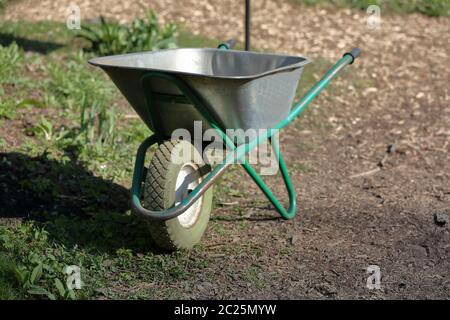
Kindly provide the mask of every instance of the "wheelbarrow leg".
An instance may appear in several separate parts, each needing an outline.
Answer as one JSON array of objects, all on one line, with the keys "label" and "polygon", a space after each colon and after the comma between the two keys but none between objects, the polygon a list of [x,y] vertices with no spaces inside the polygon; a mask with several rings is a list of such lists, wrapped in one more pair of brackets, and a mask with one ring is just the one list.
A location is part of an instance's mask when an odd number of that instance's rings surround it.
[{"label": "wheelbarrow leg", "polygon": [[279,213],[283,219],[292,219],[296,214],[296,199],[295,190],[292,183],[283,158],[280,152],[279,146],[276,139],[269,138],[270,142],[275,153],[275,156],[278,162],[284,183],[288,192],[289,200],[289,208],[286,210],[271,191],[249,163],[244,158],[242,165],[246,171],[259,187],[274,206]]}]

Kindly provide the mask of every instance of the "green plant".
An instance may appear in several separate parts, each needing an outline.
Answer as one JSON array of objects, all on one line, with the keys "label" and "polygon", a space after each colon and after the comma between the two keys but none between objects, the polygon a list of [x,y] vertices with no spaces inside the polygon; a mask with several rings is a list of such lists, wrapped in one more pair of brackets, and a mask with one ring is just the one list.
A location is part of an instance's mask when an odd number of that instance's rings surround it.
[{"label": "green plant", "polygon": [[430,16],[449,16],[450,14],[450,0],[418,0],[417,3],[416,10],[422,13],[426,14]]},{"label": "green plant", "polygon": [[360,9],[365,10],[371,5],[378,5],[383,9],[393,12],[400,13],[404,12],[405,13],[419,12],[431,16],[450,16],[450,0],[388,0],[390,1],[382,0],[291,0],[297,2],[301,2],[309,5],[322,4],[331,4],[340,7],[348,7],[348,6]]},{"label": "green plant", "polygon": [[10,258],[0,252],[0,300],[13,299],[18,299],[23,298],[21,290],[16,283],[14,273],[15,268],[15,264],[11,260]]},{"label": "green plant", "polygon": [[116,111],[114,107],[108,108],[103,107],[96,103],[95,103],[88,109],[85,104],[81,110],[80,119],[80,132],[84,137],[84,143],[94,143],[101,144],[114,142],[115,134]]},{"label": "green plant", "polygon": [[6,100],[0,100],[0,119],[4,118],[5,119],[14,119],[16,115],[16,109],[17,111],[16,105],[13,100],[9,99],[4,99]]},{"label": "green plant", "polygon": [[[2,85],[10,83],[14,83],[17,71],[20,65],[23,60],[23,55],[17,44],[13,42],[13,43],[8,46],[4,46],[0,45],[0,85]],[[0,88],[0,93],[3,93],[3,88]]]},{"label": "green plant", "polygon": [[128,25],[123,25],[110,21],[106,21],[103,17],[99,18],[101,23],[87,26],[82,26],[82,29],[77,36],[88,41],[91,45],[90,49],[95,53],[101,55],[108,55],[140,51],[144,51],[177,47],[176,46],[177,27],[173,24],[168,24],[160,26],[155,13],[151,11],[147,11],[144,19],[137,18]]},{"label": "green plant", "polygon": [[84,154],[93,153],[102,153],[104,145],[113,143],[116,137],[115,130],[117,114],[112,100],[116,96],[111,83],[98,71],[88,67],[83,52],[78,52],[66,65],[52,64],[46,68],[50,78],[46,85],[49,103],[56,103],[62,105],[65,112],[76,126],[53,128],[48,123],[43,121],[33,128],[33,133],[55,143],[55,145],[63,149],[74,148]]},{"label": "green plant", "polygon": [[45,230],[36,228],[31,224],[24,224],[12,229],[0,227],[0,253],[5,250],[7,256],[13,255],[15,262],[9,266],[9,272],[13,274],[20,291],[29,295],[45,297],[52,300],[59,298],[66,299],[75,299],[76,296],[73,290],[65,288],[61,280],[64,277],[63,270],[66,263],[57,258],[63,254],[60,247],[53,246],[48,240],[48,234]]},{"label": "green plant", "polygon": [[9,96],[4,98],[5,99],[0,99],[0,118],[10,119],[10,120],[15,118],[17,114],[17,110],[27,107],[33,107],[44,108],[45,104],[39,100],[31,99],[25,99],[18,102],[14,98]]},{"label": "green plant", "polygon": [[39,123],[30,129],[31,133],[35,134],[38,136],[42,137],[46,140],[51,141],[54,135],[54,133],[53,126],[51,122],[46,119],[42,117]]},{"label": "green plant", "polygon": [[112,84],[106,81],[106,78],[100,73],[88,67],[85,55],[81,51],[69,57],[65,64],[59,64],[57,63],[49,64],[46,68],[49,78],[44,89],[55,97],[56,101],[60,103],[64,107],[77,111],[81,110],[84,105],[90,105],[97,103],[103,106],[109,104],[114,96],[114,92]]}]

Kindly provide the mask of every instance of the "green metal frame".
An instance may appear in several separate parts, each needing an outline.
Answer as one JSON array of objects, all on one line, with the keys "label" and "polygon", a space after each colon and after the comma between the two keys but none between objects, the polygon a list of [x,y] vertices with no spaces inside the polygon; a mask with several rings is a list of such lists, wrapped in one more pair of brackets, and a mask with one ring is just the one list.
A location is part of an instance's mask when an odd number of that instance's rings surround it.
[{"label": "green metal frame", "polygon": [[[150,108],[151,121],[155,134],[145,140],[140,146],[137,152],[131,192],[133,210],[150,219],[167,220],[175,217],[181,214],[200,197],[203,192],[211,186],[216,178],[225,171],[228,166],[239,161],[246,171],[274,206],[283,219],[292,219],[296,214],[296,199],[295,191],[276,139],[272,139],[273,135],[293,121],[329,83],[346,65],[352,64],[357,55],[352,54],[353,51],[344,55],[295,105],[287,117],[281,121],[273,128],[263,132],[250,142],[236,146],[226,134],[225,131],[211,115],[205,106],[188,85],[175,76],[159,72],[148,72],[142,78],[142,82],[145,92],[147,105]],[[162,142],[164,138],[160,126],[159,112],[151,110],[154,100],[182,102],[192,104],[216,131],[228,147],[233,151],[226,156],[223,162],[215,167],[189,195],[180,204],[167,210],[155,212],[143,208],[140,200],[141,188],[145,170],[144,163],[146,152],[153,144]],[[269,138],[274,150],[289,197],[289,208],[285,209],[277,198],[247,161],[244,156],[258,145]],[[176,95],[155,93],[151,91],[150,80],[155,78],[164,79],[171,82],[178,88],[182,95]]]}]

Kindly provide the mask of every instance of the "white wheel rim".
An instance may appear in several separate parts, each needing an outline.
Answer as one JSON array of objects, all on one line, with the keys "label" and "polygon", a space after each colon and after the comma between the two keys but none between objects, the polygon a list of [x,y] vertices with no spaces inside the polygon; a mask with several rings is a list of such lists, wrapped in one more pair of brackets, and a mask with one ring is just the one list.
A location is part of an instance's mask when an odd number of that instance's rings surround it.
[{"label": "white wheel rim", "polygon": [[[178,174],[176,182],[175,205],[177,205],[184,199],[198,186],[201,181],[201,177],[199,173],[196,165],[192,163],[185,163]],[[178,220],[182,227],[187,228],[193,226],[199,217],[202,205],[202,196],[188,209],[182,214],[177,217]]]}]

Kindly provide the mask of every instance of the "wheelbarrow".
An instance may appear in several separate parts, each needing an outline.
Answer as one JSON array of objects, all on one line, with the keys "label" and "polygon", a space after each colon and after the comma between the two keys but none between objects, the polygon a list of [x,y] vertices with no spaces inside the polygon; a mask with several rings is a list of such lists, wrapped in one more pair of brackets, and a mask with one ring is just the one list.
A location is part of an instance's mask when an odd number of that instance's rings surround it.
[{"label": "wheelbarrow", "polygon": [[[296,103],[292,106],[299,80],[304,67],[310,60],[304,57],[231,50],[233,40],[222,44],[216,49],[174,49],[101,57],[90,60],[91,64],[101,67],[109,76],[141,118],[154,134],[143,141],[137,152],[131,190],[131,200],[133,211],[147,220],[152,238],[159,247],[169,250],[189,249],[199,242],[207,227],[213,202],[213,184],[232,164],[240,163],[273,205],[283,219],[292,219],[296,214],[295,191],[276,139],[277,132],[293,121],[346,65],[352,64],[361,52],[357,47],[346,54]],[[289,208],[285,208],[271,191],[246,159],[246,155],[263,142],[270,142],[289,196]],[[195,123],[201,123],[202,129],[212,129],[224,145],[233,152],[227,153],[219,164],[212,166],[194,159],[204,158],[193,140],[186,139],[173,139],[173,131],[182,129],[195,134]],[[257,135],[252,139],[244,139],[238,135],[231,138],[227,129],[256,129]],[[153,144],[157,146],[149,165],[144,167],[146,153]]]}]

